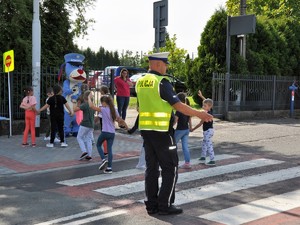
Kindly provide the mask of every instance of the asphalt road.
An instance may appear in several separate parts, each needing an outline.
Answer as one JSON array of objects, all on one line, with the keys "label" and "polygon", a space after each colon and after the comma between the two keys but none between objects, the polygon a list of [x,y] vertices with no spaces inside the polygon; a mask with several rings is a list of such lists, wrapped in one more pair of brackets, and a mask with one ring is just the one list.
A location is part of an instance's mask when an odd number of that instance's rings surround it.
[{"label": "asphalt road", "polygon": [[[0,192],[1,202],[0,225],[55,224],[160,224],[256,224],[284,224],[289,225],[300,224],[300,178],[300,121],[295,119],[283,118],[282,119],[235,122],[215,121],[214,143],[217,162],[217,167],[210,167],[198,163],[201,146],[201,131],[191,133],[189,142],[193,164],[192,170],[180,170],[179,179],[176,189],[176,199],[175,203],[184,209],[184,213],[176,216],[148,216],[143,205],[144,192],[141,186],[143,179],[143,171],[134,169],[137,162],[137,157],[125,157],[114,161],[113,168],[114,172],[110,175],[100,173],[97,168],[97,159],[90,163],[39,171],[8,174],[0,176]],[[184,159],[179,146],[180,161]],[[193,119],[193,123],[197,124],[197,119]],[[141,143],[135,143],[138,149]]]}]

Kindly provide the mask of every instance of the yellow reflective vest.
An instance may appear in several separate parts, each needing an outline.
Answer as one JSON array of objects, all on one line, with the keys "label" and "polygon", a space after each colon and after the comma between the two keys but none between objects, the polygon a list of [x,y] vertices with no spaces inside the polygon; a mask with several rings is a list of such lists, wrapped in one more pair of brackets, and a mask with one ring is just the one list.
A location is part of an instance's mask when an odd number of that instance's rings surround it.
[{"label": "yellow reflective vest", "polygon": [[139,105],[139,130],[149,130],[160,131],[164,132],[169,130],[170,120],[172,113],[172,108],[168,102],[164,100],[160,97],[160,83],[162,79],[167,79],[166,77],[154,75],[155,74],[147,74],[139,79],[136,85],[136,89]]}]

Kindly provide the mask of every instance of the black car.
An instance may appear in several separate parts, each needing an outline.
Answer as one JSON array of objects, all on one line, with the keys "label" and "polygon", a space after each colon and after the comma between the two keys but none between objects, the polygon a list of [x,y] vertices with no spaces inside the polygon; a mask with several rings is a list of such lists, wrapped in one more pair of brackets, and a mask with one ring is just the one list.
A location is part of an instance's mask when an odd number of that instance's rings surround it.
[{"label": "black car", "polygon": [[[175,77],[171,75],[167,74],[166,76],[168,76],[170,81],[172,84],[174,88],[176,93],[183,92],[187,92],[187,88],[184,82]],[[130,92],[131,96],[136,97],[135,85],[138,79],[139,78],[145,75],[146,73],[135,74],[132,78],[130,78],[132,83],[135,84],[131,87],[130,88]]]}]

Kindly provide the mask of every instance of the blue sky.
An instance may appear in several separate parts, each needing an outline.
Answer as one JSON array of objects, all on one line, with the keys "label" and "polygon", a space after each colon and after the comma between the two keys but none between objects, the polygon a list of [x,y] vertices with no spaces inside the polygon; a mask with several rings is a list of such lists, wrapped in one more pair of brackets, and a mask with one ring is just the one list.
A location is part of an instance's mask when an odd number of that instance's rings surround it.
[{"label": "blue sky", "polygon": [[[89,35],[83,38],[77,39],[76,42],[80,48],[85,49],[89,46],[93,51],[97,52],[101,46],[110,51],[118,51],[120,52],[128,50],[146,53],[151,50],[154,43],[153,12],[153,0],[98,0],[94,9],[88,9],[87,17],[95,19],[96,23],[88,30]],[[194,54],[196,56],[201,34],[207,22],[217,9],[225,5],[226,0],[169,0],[169,13],[167,30],[172,37],[175,33],[177,37],[177,46],[186,49],[191,55]]]}]

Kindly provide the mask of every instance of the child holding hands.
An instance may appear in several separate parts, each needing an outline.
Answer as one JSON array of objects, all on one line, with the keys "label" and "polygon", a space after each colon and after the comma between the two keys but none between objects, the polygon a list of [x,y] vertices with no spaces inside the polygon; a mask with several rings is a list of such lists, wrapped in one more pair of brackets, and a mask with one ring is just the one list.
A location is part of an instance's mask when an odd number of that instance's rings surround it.
[{"label": "child holding hands", "polygon": [[46,147],[52,148],[54,147],[54,143],[56,131],[58,131],[60,137],[61,147],[68,147],[67,143],[65,143],[64,138],[64,106],[67,108],[70,115],[73,116],[73,112],[68,104],[66,98],[61,95],[62,93],[62,87],[59,85],[55,85],[53,88],[54,95],[49,98],[46,103],[39,111],[40,112],[50,107],[51,132],[50,141],[50,143],[46,144]]},{"label": "child holding hands", "polygon": [[[215,166],[215,157],[212,140],[211,140],[214,134],[213,123],[213,121],[208,122],[204,122],[202,119],[195,127],[190,130],[193,131],[202,126],[203,126],[203,135],[202,150],[201,154],[200,163],[205,163],[210,166]],[[208,113],[212,115],[213,100],[212,99],[206,98],[203,96],[201,91],[199,89],[198,93],[198,96],[203,100],[202,104],[202,108]],[[208,152],[210,159],[210,160],[207,164],[206,162],[206,158]]]},{"label": "child holding hands", "polygon": [[83,117],[80,123],[79,132],[78,130],[77,140],[80,147],[82,153],[80,157],[80,161],[81,160],[85,158],[87,160],[91,160],[92,158],[92,146],[94,126],[94,115],[95,111],[89,107],[88,99],[91,92],[91,91],[88,90],[84,92],[83,97],[83,102],[79,105],[81,106],[74,106],[74,112],[80,111],[80,109],[83,113]]},{"label": "child holding hands", "polygon": [[[124,120],[120,118],[118,111],[115,109],[114,105],[113,100],[110,96],[106,95],[101,96],[100,100],[101,104],[101,106],[100,107],[96,107],[92,101],[93,95],[91,92],[88,97],[88,99],[89,107],[94,110],[100,112],[102,112],[102,131],[98,138],[96,146],[99,154],[102,160],[100,166],[99,165],[99,170],[103,170],[107,164],[107,168],[103,172],[108,174],[112,173],[112,159],[113,161],[112,147],[115,136],[115,121],[119,123],[119,125],[125,126],[127,130],[128,129],[127,125]],[[102,147],[102,145],[105,140],[107,141],[108,154],[108,158],[107,160],[105,156]]]},{"label": "child holding hands", "polygon": [[35,127],[35,123],[37,111],[35,107],[37,103],[35,96],[33,96],[33,88],[31,87],[27,87],[24,91],[26,95],[23,99],[19,107],[25,110],[25,128],[23,137],[23,141],[22,146],[24,147],[29,145],[27,142],[28,138],[28,134],[30,130],[31,136],[31,141],[32,147],[36,147]]}]

